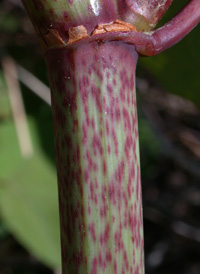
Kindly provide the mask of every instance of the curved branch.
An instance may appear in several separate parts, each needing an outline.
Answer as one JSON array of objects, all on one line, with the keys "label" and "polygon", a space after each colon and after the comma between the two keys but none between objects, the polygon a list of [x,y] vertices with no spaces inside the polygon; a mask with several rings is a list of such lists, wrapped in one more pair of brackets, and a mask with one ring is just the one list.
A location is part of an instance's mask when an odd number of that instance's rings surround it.
[{"label": "curved branch", "polygon": [[74,42],[72,44],[68,44],[63,41],[62,45],[57,45],[52,46],[48,46],[47,50],[53,49],[57,46],[62,47],[68,46],[69,47],[80,46],[80,44],[88,43],[95,41],[99,42],[110,41],[122,41],[125,43],[132,44],[140,55],[147,56],[153,56],[158,54],[162,52],[177,43],[189,33],[200,21],[200,0],[191,0],[176,16],[163,26],[156,30],[149,32],[125,31],[114,31],[98,34],[93,35]]},{"label": "curved branch", "polygon": [[177,15],[162,27],[154,31],[150,34],[151,36],[151,45],[146,48],[142,47],[142,48],[136,46],[138,52],[144,55],[148,56],[152,56],[162,52],[163,51],[177,43],[189,33],[200,21],[200,0],[191,0]]}]

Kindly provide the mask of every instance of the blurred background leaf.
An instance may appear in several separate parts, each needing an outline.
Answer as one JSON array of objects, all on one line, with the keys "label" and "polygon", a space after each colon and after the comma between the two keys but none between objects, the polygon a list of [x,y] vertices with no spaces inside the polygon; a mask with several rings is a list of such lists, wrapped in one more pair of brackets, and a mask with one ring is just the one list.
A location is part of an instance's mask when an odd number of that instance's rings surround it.
[{"label": "blurred background leaf", "polygon": [[[177,94],[184,97],[189,99],[193,102],[200,108],[200,97],[199,93],[200,89],[199,79],[200,73],[200,53],[199,55],[200,47],[200,25],[198,25],[193,31],[180,42],[176,45],[164,52],[156,56],[148,58],[140,58],[139,66],[141,70],[145,69],[150,72],[153,77],[161,84],[164,89],[172,93]],[[162,24],[167,21],[179,11],[183,5],[189,1],[174,1],[172,5],[169,9],[162,21]]]},{"label": "blurred background leaf", "polygon": [[58,209],[57,197],[58,197],[56,182],[55,170],[53,170],[48,160],[38,153],[30,160],[26,160],[11,176],[4,180],[1,179],[0,198],[1,214],[6,224],[10,230],[24,246],[30,250],[37,257],[52,268],[60,267],[60,249]]},{"label": "blurred background leaf", "polygon": [[[33,254],[47,265],[53,269],[59,268],[61,264],[60,257],[60,240],[59,227],[58,204],[58,196],[56,180],[56,172],[55,165],[48,158],[40,147],[40,135],[35,117],[28,116],[28,123],[32,141],[34,146],[34,155],[28,159],[24,159],[21,154],[11,112],[9,106],[8,98],[5,85],[2,84],[1,99],[0,103],[1,115],[2,120],[0,124],[0,202],[0,208],[1,216],[11,233]],[[47,124],[48,128],[44,125],[45,135],[48,141],[53,147],[52,134],[52,125],[46,122],[44,109],[42,116],[40,112],[40,123]],[[49,109],[51,107],[45,106]]]}]

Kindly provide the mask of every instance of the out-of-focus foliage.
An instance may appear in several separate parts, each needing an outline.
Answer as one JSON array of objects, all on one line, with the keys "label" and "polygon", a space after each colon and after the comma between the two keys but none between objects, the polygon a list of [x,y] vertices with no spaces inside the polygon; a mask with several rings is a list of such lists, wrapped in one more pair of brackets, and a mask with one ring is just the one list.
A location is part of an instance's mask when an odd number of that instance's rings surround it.
[{"label": "out-of-focus foliage", "polygon": [[[140,58],[140,64],[142,68],[146,68],[167,91],[183,96],[193,101],[196,105],[200,107],[200,97],[199,93],[200,89],[200,82],[199,78],[200,72],[200,24],[194,30],[179,43],[170,49],[157,56],[152,57],[148,58]],[[188,1],[174,1],[172,5],[168,11],[163,21],[164,22],[168,21],[171,17],[175,15],[178,10]]]},{"label": "out-of-focus foliage", "polygon": [[[53,268],[60,266],[60,245],[59,228],[58,205],[58,194],[57,190],[55,165],[50,161],[40,147],[40,139],[37,126],[36,118],[28,116],[28,123],[34,148],[33,156],[25,160],[21,155],[15,128],[10,111],[6,89],[1,85],[0,100],[0,116],[1,118],[0,129],[0,208],[1,216],[5,222],[11,233],[13,233],[17,239],[37,257],[46,264]],[[50,139],[52,146],[52,130],[51,121],[45,121],[44,116],[40,112],[40,122],[50,126],[45,137]]]},{"label": "out-of-focus foliage", "polygon": [[25,245],[31,252],[45,263],[53,268],[60,266],[60,248],[58,218],[57,190],[55,173],[47,159],[45,159],[43,155],[38,153],[32,159],[25,162],[9,176],[5,180],[1,179],[0,200],[1,214],[10,230],[18,239],[21,243]]},{"label": "out-of-focus foliage", "polygon": [[[59,268],[61,263],[60,258],[60,236],[59,229],[58,198],[53,136],[51,111],[50,106],[45,103],[23,85],[20,85],[23,97],[31,140],[33,147],[33,155],[28,158],[24,158],[21,153],[8,95],[8,89],[5,80],[4,70],[0,67],[0,247],[2,242],[2,248],[0,248],[0,266],[4,263],[1,259],[4,255],[3,246],[10,242],[9,232],[34,256],[52,269]],[[27,69],[44,82],[47,82],[47,74],[39,45],[33,29],[29,20],[19,1],[0,1],[0,66],[8,54],[14,61]],[[35,85],[33,80],[29,80],[31,84]],[[11,263],[7,262],[10,267],[12,272]],[[21,274],[24,267],[20,268]],[[5,270],[0,269],[0,272]]]}]

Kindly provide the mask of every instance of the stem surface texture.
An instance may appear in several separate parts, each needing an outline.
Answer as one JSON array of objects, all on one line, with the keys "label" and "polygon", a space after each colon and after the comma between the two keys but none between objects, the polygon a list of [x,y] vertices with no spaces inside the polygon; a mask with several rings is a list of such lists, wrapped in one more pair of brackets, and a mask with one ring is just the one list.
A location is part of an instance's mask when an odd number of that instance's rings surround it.
[{"label": "stem surface texture", "polygon": [[144,273],[143,229],[140,171],[135,81],[135,68],[138,56],[133,46],[124,44],[120,42],[110,42],[100,43],[94,42],[79,46],[69,46],[65,48],[51,50],[45,55],[49,72],[52,95],[52,101],[59,187],[60,210],[63,274],[71,273],[112,274]]}]

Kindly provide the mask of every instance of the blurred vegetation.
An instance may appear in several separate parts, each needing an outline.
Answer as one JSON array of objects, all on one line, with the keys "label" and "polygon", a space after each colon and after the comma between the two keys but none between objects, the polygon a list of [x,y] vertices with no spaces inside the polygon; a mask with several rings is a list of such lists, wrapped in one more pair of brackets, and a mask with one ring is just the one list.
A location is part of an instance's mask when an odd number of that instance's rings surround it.
[{"label": "blurred vegetation", "polygon": [[[50,106],[34,93],[37,88],[35,78],[48,86],[48,77],[39,44],[29,20],[19,0],[0,0],[0,149],[0,274],[33,273],[53,273],[60,268],[60,254],[57,188],[51,111]],[[199,122],[200,115],[198,107],[200,106],[200,25],[195,30],[177,45],[156,57],[140,59],[137,72],[141,160],[143,183],[146,261],[146,273],[175,273],[196,274],[200,273],[199,257],[200,253],[200,239],[199,235],[200,224],[198,211],[200,206],[200,189],[199,184],[200,178],[198,166],[200,162],[200,126]],[[13,119],[12,109],[5,77],[5,70],[3,66],[7,56],[13,60],[16,68],[25,111],[33,154],[24,157],[19,144],[19,137],[16,131],[16,123]],[[166,15],[162,22],[167,20],[188,1],[175,1],[170,10]],[[20,68],[24,68],[25,72],[29,72],[33,75],[28,78]],[[191,100],[185,100],[171,94],[177,94]],[[41,87],[48,98],[47,90]]]},{"label": "blurred vegetation", "polygon": [[[161,54],[153,57],[147,58],[141,58],[140,61],[141,69],[145,68],[150,71],[152,76],[169,92],[182,96],[189,99],[193,102],[199,107],[200,107],[199,87],[200,57],[199,51],[200,47],[200,26],[197,26],[193,31],[180,42],[176,45]],[[170,8],[167,12],[162,20],[159,25],[160,25],[167,21],[171,18],[188,2],[187,0],[179,1],[175,0],[172,4]]]}]

